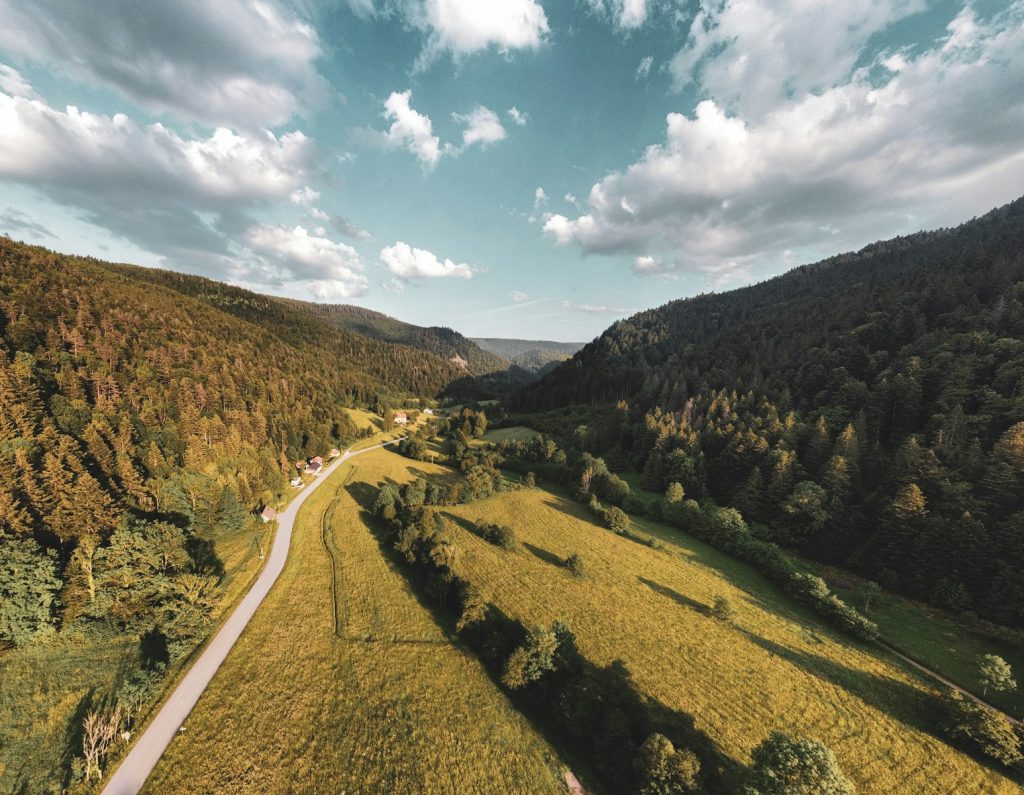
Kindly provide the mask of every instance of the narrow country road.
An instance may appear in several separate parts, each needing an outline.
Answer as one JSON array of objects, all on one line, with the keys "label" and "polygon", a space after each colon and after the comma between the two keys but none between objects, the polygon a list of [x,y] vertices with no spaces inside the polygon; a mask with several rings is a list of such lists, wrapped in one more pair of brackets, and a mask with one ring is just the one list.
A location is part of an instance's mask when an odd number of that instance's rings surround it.
[{"label": "narrow country road", "polygon": [[317,479],[305,487],[278,517],[278,530],[264,568],[244,598],[190,668],[166,702],[138,739],[102,791],[102,795],[136,795],[243,631],[246,626],[284,568],[288,555],[294,521],[299,510],[305,501],[339,465],[356,456],[401,441],[402,437],[356,451],[351,448],[329,465]]}]

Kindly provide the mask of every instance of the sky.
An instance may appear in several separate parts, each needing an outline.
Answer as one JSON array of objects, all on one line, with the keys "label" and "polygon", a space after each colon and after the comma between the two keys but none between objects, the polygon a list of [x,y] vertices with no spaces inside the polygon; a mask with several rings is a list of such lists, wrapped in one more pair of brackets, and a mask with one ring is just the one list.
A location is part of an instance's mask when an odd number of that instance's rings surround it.
[{"label": "sky", "polygon": [[468,335],[587,341],[617,319],[677,298],[738,287],[876,240],[962,222],[1024,194],[1024,0],[961,3],[938,0],[342,0],[32,0],[0,0],[0,232],[50,249],[194,273],[275,295],[366,306],[420,325],[448,325]]}]

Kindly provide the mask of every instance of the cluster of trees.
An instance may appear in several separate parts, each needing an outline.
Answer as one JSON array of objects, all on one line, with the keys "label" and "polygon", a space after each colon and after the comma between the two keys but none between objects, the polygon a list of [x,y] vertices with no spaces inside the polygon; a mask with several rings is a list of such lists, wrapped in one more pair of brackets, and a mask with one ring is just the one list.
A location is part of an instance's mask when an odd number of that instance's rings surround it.
[{"label": "cluster of trees", "polygon": [[750,288],[674,302],[615,324],[572,360],[515,398],[517,408],[535,410],[568,407],[566,417],[577,418],[588,404],[600,408],[592,418],[593,450],[644,472],[646,487],[659,491],[678,481],[695,500],[709,496],[737,508],[771,539],[815,557],[871,574],[886,586],[953,610],[972,610],[998,622],[1024,626],[1024,224],[1024,199],[959,228],[876,244],[861,252],[802,268]]},{"label": "cluster of trees", "polygon": [[[390,526],[394,547],[408,565],[406,571],[412,582],[433,600],[438,610],[452,619],[461,637],[509,692],[518,706],[555,732],[554,741],[587,759],[593,770],[610,791],[640,793],[644,795],[683,795],[721,788],[721,761],[713,744],[694,727],[691,717],[661,708],[655,709],[637,690],[626,666],[619,661],[600,668],[582,656],[569,625],[557,619],[550,626],[524,627],[491,605],[484,591],[455,572],[461,555],[442,518],[425,504],[424,494],[430,486],[416,481],[399,488],[386,483],[379,492],[373,511]],[[792,795],[796,793],[853,794],[853,787],[842,773],[832,753],[819,743],[774,733],[752,752],[754,763],[745,776],[750,795]],[[571,554],[565,566],[578,577],[583,575],[582,557]]]}]

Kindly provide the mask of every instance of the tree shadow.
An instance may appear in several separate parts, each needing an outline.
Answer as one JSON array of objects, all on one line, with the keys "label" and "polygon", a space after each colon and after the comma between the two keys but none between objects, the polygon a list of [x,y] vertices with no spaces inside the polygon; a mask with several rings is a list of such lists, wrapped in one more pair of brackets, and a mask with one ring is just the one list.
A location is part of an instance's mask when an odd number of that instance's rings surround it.
[{"label": "tree shadow", "polygon": [[771,654],[784,660],[827,682],[841,687],[854,696],[903,724],[929,735],[967,754],[980,764],[1003,776],[1013,777],[1014,773],[990,758],[969,748],[951,742],[939,729],[944,717],[941,702],[936,696],[899,680],[853,669],[827,658],[784,646],[742,628],[738,628],[747,638]]},{"label": "tree shadow", "polygon": [[527,542],[522,542],[522,546],[533,555],[544,562],[560,568],[564,568],[565,564],[564,560],[553,553],[540,547]]},{"label": "tree shadow", "polygon": [[170,656],[166,636],[158,629],[153,627],[140,638],[139,647],[139,656],[140,666],[143,670],[150,671],[158,670],[162,667],[168,665],[170,661]]},{"label": "tree shadow", "polygon": [[82,753],[82,745],[84,733],[83,724],[86,715],[96,704],[96,688],[90,688],[86,694],[81,698],[68,719],[65,731],[65,740],[59,767],[64,787],[69,786],[72,772],[72,764],[74,757]]},{"label": "tree shadow", "polygon": [[222,578],[225,573],[224,563],[216,553],[214,541],[194,535],[186,541],[186,549],[192,561],[193,567],[196,573]]},{"label": "tree shadow", "polygon": [[710,607],[678,592],[673,589],[643,577],[637,576],[638,581],[657,593],[663,596],[670,598],[678,604],[693,610],[704,616],[710,616],[711,612]]}]

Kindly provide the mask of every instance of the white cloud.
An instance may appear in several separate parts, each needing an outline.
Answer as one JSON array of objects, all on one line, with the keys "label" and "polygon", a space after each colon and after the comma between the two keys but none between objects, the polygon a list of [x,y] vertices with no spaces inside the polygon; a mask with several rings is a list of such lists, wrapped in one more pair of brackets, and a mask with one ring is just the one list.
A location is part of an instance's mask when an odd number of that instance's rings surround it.
[{"label": "white cloud", "polygon": [[704,95],[752,120],[762,118],[788,97],[829,89],[849,76],[867,40],[896,21],[924,8],[924,0],[845,0],[840,3],[808,3],[803,0],[703,0],[691,24],[686,43],[668,65],[678,89],[696,83]]},{"label": "white cloud", "polygon": [[332,241],[324,236],[324,229],[318,229],[312,234],[303,226],[290,227],[275,225],[259,225],[249,229],[246,238],[247,246],[262,259],[253,278],[270,284],[287,286],[293,290],[298,287],[322,299],[350,298],[366,294],[367,280],[363,272],[364,266],[359,253],[350,246]]},{"label": "white cloud", "polygon": [[509,295],[511,299],[514,303],[519,304],[523,303],[529,300],[529,294],[525,292],[516,290],[510,292]]},{"label": "white cloud", "polygon": [[533,206],[535,210],[548,203],[548,197],[543,187],[537,187],[534,192],[534,197]]},{"label": "white cloud", "polygon": [[250,128],[280,124],[325,93],[325,85],[313,65],[322,50],[315,30],[274,0],[220,0],[214,3],[190,2],[127,2],[123,0],[91,0],[85,3],[56,0],[0,0],[0,49],[29,61],[53,65],[70,78],[105,85],[151,110],[215,125]]},{"label": "white cloud", "polygon": [[321,198],[321,194],[308,186],[304,186],[301,188],[297,189],[291,193],[290,198],[291,202],[308,208],[315,204]]},{"label": "white cloud", "polygon": [[412,247],[403,242],[398,242],[382,249],[379,255],[381,261],[394,276],[404,280],[431,278],[471,278],[479,269],[474,266],[463,263],[458,264],[449,259],[442,261],[430,251]]},{"label": "white cloud", "polygon": [[467,125],[462,134],[464,148],[477,144],[484,146],[502,140],[506,137],[506,132],[497,114],[483,106],[478,106],[467,114],[453,114],[453,119],[458,122]]},{"label": "white cloud", "polygon": [[435,168],[442,154],[439,137],[434,136],[431,119],[410,107],[411,89],[403,92],[393,92],[385,102],[384,118],[393,121],[385,136],[393,146],[404,146],[428,169]]},{"label": "white cloud", "polygon": [[636,28],[642,26],[647,16],[646,0],[622,0],[622,6],[619,14],[618,21],[619,25],[623,28],[628,29]]},{"label": "white cloud", "polygon": [[635,311],[627,308],[605,305],[600,305],[583,303],[581,304],[573,303],[567,300],[563,300],[561,305],[562,309],[591,314],[625,315]]},{"label": "white cloud", "polygon": [[248,213],[289,199],[314,169],[314,143],[299,131],[277,135],[267,132],[249,135],[218,127],[210,136],[184,137],[158,123],[143,127],[121,113],[113,116],[83,112],[72,106],[60,111],[41,100],[0,94],[0,179],[26,184],[53,201],[75,209],[81,218],[162,257],[165,265],[234,280],[244,278],[245,269],[238,259],[240,237],[251,223]]},{"label": "white cloud", "polygon": [[34,92],[31,86],[17,70],[0,62],[0,91],[12,96],[26,97],[31,98],[35,96]]},{"label": "white cloud", "polygon": [[456,59],[467,54],[493,47],[504,53],[520,49],[535,49],[541,45],[549,30],[547,18],[540,3],[534,0],[418,0],[405,5],[405,12],[411,23],[428,33],[427,41],[418,63],[419,68],[425,67],[443,53],[449,53]]},{"label": "white cloud", "polygon": [[518,126],[524,126],[528,123],[529,117],[527,113],[520,111],[517,107],[513,106],[508,109],[506,113],[513,123]]},{"label": "white cloud", "polygon": [[687,269],[741,272],[754,261],[781,260],[786,249],[812,254],[826,237],[827,253],[922,226],[947,224],[1016,197],[1024,180],[1024,94],[1024,3],[1018,2],[993,20],[980,21],[964,10],[950,26],[948,35],[928,51],[904,55],[897,71],[867,68],[856,71],[848,82],[818,93],[803,94],[781,103],[764,117],[751,120],[729,113],[713,100],[701,101],[693,118],[676,113],[668,114],[665,141],[648,147],[639,161],[600,180],[590,191],[587,211],[574,218],[559,214],[547,216],[543,231],[557,242],[578,244],[585,252],[632,252],[643,257],[662,252],[662,259],[633,261],[637,270]]},{"label": "white cloud", "polygon": [[650,55],[643,58],[638,65],[635,74],[635,79],[642,80],[648,77],[652,68],[654,60],[653,56]]}]

